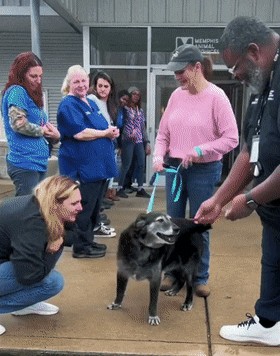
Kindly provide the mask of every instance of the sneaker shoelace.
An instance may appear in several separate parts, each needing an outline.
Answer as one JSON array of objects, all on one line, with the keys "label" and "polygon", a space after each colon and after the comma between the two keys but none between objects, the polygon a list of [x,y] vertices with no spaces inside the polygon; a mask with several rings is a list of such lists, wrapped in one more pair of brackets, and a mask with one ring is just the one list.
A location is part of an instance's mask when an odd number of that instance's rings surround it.
[{"label": "sneaker shoelace", "polygon": [[107,234],[111,234],[109,233],[111,232],[105,225],[101,224],[100,229],[103,233]]},{"label": "sneaker shoelace", "polygon": [[247,316],[248,320],[244,321],[240,323],[239,323],[237,327],[247,327],[248,330],[250,326],[254,324],[256,324],[256,322],[253,317],[250,313],[246,313],[246,318]]}]

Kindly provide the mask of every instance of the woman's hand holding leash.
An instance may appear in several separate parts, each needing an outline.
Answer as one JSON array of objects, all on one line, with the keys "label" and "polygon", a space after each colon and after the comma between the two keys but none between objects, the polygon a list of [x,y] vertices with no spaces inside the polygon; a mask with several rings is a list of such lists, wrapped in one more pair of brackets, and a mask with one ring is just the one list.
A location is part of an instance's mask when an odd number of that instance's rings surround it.
[{"label": "woman's hand holding leash", "polygon": [[188,153],[182,161],[182,166],[185,168],[189,168],[187,167],[192,166],[193,163],[197,163],[201,162],[201,159],[203,156],[201,149],[197,146],[195,147],[194,147],[192,151]]},{"label": "woman's hand holding leash", "polygon": [[154,157],[153,160],[153,170],[156,172],[160,172],[164,170],[165,166],[162,158],[160,157]]}]

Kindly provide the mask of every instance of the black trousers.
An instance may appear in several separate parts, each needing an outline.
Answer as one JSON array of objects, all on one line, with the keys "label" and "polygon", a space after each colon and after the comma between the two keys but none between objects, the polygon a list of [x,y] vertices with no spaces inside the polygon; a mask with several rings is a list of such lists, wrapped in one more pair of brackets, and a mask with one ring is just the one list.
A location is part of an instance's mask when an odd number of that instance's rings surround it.
[{"label": "black trousers", "polygon": [[104,188],[106,184],[106,179],[94,182],[86,183],[81,183],[80,188],[81,195],[82,199],[82,204],[83,210],[78,216],[76,222],[77,222],[78,232],[74,239],[73,244],[73,251],[77,252],[85,249],[91,245],[93,241],[93,228],[98,221],[99,213],[103,198]]}]

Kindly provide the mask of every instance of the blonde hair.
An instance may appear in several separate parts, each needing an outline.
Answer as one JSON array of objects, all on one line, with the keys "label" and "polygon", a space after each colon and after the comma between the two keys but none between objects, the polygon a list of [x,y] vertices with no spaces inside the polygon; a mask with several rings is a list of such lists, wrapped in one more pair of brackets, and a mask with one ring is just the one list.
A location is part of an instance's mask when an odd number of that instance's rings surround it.
[{"label": "blonde hair", "polygon": [[88,75],[85,69],[80,65],[74,65],[70,67],[69,66],[67,73],[65,77],[61,88],[61,92],[64,96],[69,94],[70,86],[70,81],[73,75],[78,73],[82,73],[88,76]]},{"label": "blonde hair", "polygon": [[64,236],[65,229],[64,228],[64,223],[59,219],[58,212],[63,201],[67,199],[72,193],[75,189],[79,188],[79,182],[74,181],[67,177],[61,176],[53,176],[46,178],[37,185],[34,189],[34,194],[37,199],[39,203],[41,213],[45,221],[49,235],[49,241],[55,241],[59,239]]}]

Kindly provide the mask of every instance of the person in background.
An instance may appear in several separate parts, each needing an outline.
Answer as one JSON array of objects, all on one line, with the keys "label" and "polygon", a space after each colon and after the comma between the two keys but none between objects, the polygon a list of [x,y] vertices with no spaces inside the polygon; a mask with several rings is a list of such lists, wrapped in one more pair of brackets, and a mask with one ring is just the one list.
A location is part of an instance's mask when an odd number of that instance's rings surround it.
[{"label": "person in background", "polygon": [[[92,84],[89,89],[90,94],[87,97],[95,102],[100,110],[102,114],[106,119],[109,125],[117,126],[117,106],[115,98],[115,85],[113,80],[106,72],[100,71],[94,76]],[[95,237],[115,237],[116,233],[114,228],[107,226],[102,222],[99,213],[99,217],[96,226],[94,226],[94,233]],[[113,187],[114,178],[109,178],[104,186],[103,201],[104,205],[104,200],[110,203],[115,201],[119,201],[119,199],[116,195],[116,191]],[[116,144],[117,140],[118,139],[114,140],[115,148],[115,156],[117,155],[117,151]]]},{"label": "person in background", "polygon": [[[121,154],[121,150],[122,144],[121,145],[122,130],[125,119],[126,111],[125,107],[129,104],[130,97],[129,92],[125,89],[118,92],[119,103],[118,114],[117,122],[118,120],[118,125],[117,125],[120,129],[120,135],[118,139],[118,155],[120,158]],[[132,159],[132,163],[127,173],[125,178],[124,187],[125,193],[130,192],[128,193],[137,192],[137,188],[133,187],[132,185],[133,181],[134,165],[134,159]]]},{"label": "person in background", "polygon": [[[117,125],[120,129],[120,133],[121,132],[124,124],[125,118],[125,106],[127,106],[129,102],[129,92],[125,89],[121,90],[120,90],[117,95],[118,99],[118,103],[117,120]],[[118,139],[118,148],[121,144],[121,142],[119,143],[121,135],[120,136]]]},{"label": "person in background", "polygon": [[[223,155],[229,152],[238,145],[238,130],[234,114],[229,100],[224,91],[209,81],[212,73],[212,64],[209,58],[204,57],[198,48],[192,45],[182,45],[173,52],[171,59],[167,66],[168,70],[174,71],[175,77],[180,85],[171,95],[164,113],[161,119],[155,145],[153,161],[154,171],[159,172],[164,170],[164,163],[173,167],[171,171],[166,170],[166,191],[167,213],[172,217],[185,217],[187,202],[189,202],[189,217],[193,218],[202,202],[211,197],[216,186],[220,181],[222,169],[222,161]],[[207,297],[211,292],[208,284],[210,260],[210,250],[209,231],[203,234],[203,244],[204,248],[195,283],[196,294],[201,297]],[[162,285],[162,290],[168,288],[172,278],[166,278],[166,286]],[[175,192],[172,188],[175,181],[179,182],[181,178],[181,190],[178,182]]]},{"label": "person in background", "polygon": [[[254,342],[272,346],[280,346],[280,189],[280,124],[280,61],[279,56],[280,36],[258,19],[253,17],[240,16],[232,20],[225,29],[220,41],[221,51],[224,61],[234,78],[245,83],[252,91],[252,98],[249,104],[245,119],[244,130],[245,142],[227,178],[214,195],[202,204],[194,218],[197,222],[212,223],[220,216],[222,209],[227,203],[231,202],[225,213],[226,218],[232,221],[250,216],[255,209],[262,223],[262,246],[260,295],[255,304],[255,317],[247,313],[247,320],[235,325],[228,325],[221,327],[220,336],[231,341],[244,342]],[[247,193],[245,189],[249,183],[252,188]]]},{"label": "person in background", "polygon": [[119,136],[119,131],[117,127],[108,124],[97,105],[91,100],[87,98],[89,86],[89,78],[84,68],[79,65],[70,66],[62,85],[61,91],[65,95],[59,105],[57,115],[58,128],[61,135],[61,145],[59,149],[58,161],[60,173],[80,182],[80,189],[82,197],[82,202],[83,210],[79,215],[77,219],[78,233],[73,243],[73,258],[92,258],[103,257],[106,252],[106,245],[96,243],[93,239],[93,227],[96,225],[99,215],[100,208],[103,198],[104,187],[108,179],[117,175],[117,169],[114,152],[114,147],[113,140]]},{"label": "person in background", "polygon": [[31,194],[32,190],[45,176],[47,170],[48,162],[52,145],[59,142],[60,135],[55,126],[49,122],[43,107],[43,93],[42,86],[43,66],[41,61],[33,52],[22,52],[14,60],[10,68],[7,82],[2,92],[3,96],[2,101],[2,113],[9,150],[6,160],[7,164],[7,171],[15,186],[16,196]]},{"label": "person in background", "polygon": [[125,179],[133,160],[135,160],[135,174],[138,187],[136,194],[136,197],[142,197],[149,198],[150,196],[143,187],[144,182],[145,160],[145,154],[150,154],[151,152],[150,145],[147,139],[146,128],[146,122],[143,109],[141,107],[141,91],[136,87],[131,87],[127,90],[130,96],[129,104],[125,107],[126,113],[122,130],[121,143],[122,147],[121,152],[121,159],[122,161],[120,177],[119,178],[117,196],[124,198],[128,197],[124,190]]},{"label": "person in background", "polygon": [[[20,316],[31,314],[46,315],[56,314],[60,308],[44,301],[56,295],[63,289],[64,283],[63,276],[58,272],[54,268],[63,250],[63,246],[67,239],[67,235],[72,233],[70,228],[75,222],[77,215],[82,210],[79,184],[66,177],[58,176],[54,176],[43,179],[35,188],[33,194],[5,199],[0,206],[0,314],[9,313],[13,315]],[[0,335],[5,332],[4,326],[0,325]]]}]

